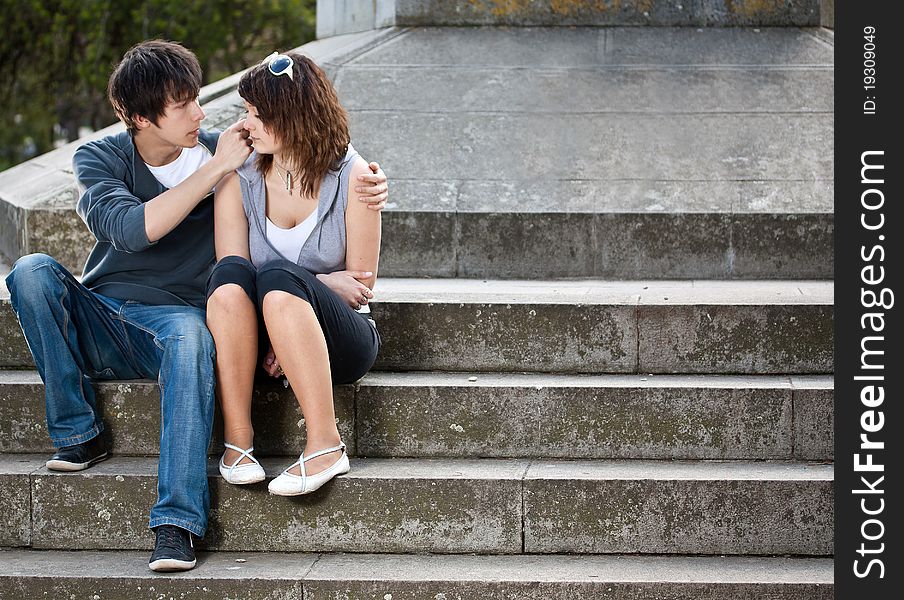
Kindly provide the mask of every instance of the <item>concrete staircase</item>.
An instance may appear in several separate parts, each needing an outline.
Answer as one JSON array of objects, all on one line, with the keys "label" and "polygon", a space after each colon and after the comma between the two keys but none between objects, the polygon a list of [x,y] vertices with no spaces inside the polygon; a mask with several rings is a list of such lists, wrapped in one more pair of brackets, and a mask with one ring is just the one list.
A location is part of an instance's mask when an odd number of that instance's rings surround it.
[{"label": "concrete staircase", "polygon": [[[762,17],[765,3],[677,3],[623,2],[614,14],[640,20],[646,3],[652,24],[743,25],[747,28],[448,28],[435,25],[570,25],[644,24],[602,20],[593,2],[396,2],[389,29],[333,36],[305,48],[330,71],[351,117],[354,143],[364,156],[379,160],[392,180],[392,205],[384,214],[384,248],[374,312],[385,342],[377,368],[357,384],[334,389],[340,429],[352,455],[352,470],[309,498],[271,498],[263,485],[237,489],[222,482],[215,468],[221,440],[211,442],[212,516],[197,570],[179,575],[153,575],[144,564],[153,541],[145,517],[154,499],[159,422],[155,382],[105,382],[97,385],[114,458],[80,474],[57,474],[42,467],[50,449],[44,425],[43,391],[4,290],[0,288],[0,493],[8,517],[0,532],[0,598],[350,598],[784,599],[833,599],[833,403],[832,35],[818,28],[818,2],[783,2],[784,17]],[[73,191],[64,148],[0,175],[0,207],[19,221],[0,220],[8,255],[49,247],[75,264],[87,250],[71,210]],[[264,383],[254,393],[256,444],[267,472],[275,475],[304,444],[303,421],[290,391]],[[206,92],[209,127],[226,125],[239,114],[239,100],[226,82]],[[654,22],[671,13],[690,22]],[[340,33],[349,24],[324,23]]]}]

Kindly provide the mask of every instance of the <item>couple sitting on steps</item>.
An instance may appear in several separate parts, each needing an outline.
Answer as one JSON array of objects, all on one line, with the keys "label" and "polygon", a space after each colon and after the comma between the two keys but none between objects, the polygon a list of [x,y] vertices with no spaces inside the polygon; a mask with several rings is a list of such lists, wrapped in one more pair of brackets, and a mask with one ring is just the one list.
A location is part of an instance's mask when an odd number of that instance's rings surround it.
[{"label": "couple sitting on steps", "polygon": [[194,54],[178,44],[151,40],[129,50],[109,78],[108,97],[128,131],[82,145],[72,160],[81,195],[76,210],[96,239],[80,282],[51,257],[37,253],[19,258],[7,279],[11,301],[45,386],[47,426],[56,452],[46,465],[51,470],[82,471],[107,457],[92,381],[108,379],[154,378],[160,386],[161,420],[158,495],[148,523],[157,536],[149,567],[157,571],[187,570],[196,565],[192,536],[204,537],[210,505],[206,464],[217,389],[222,408],[226,449],[218,465],[225,480],[236,485],[262,481],[266,475],[254,457],[250,402],[257,364],[273,377],[287,377],[305,417],[307,442],[298,460],[268,484],[271,494],[306,495],[350,468],[334,415],[332,385],[360,379],[374,363],[381,341],[368,307],[376,278],[380,243],[380,214],[387,197],[386,177],[375,163],[367,164],[350,145],[347,117],[327,76],[308,58],[296,53],[273,54],[243,75],[238,88],[248,114],[219,135],[199,128],[204,114],[198,102],[202,71]]}]

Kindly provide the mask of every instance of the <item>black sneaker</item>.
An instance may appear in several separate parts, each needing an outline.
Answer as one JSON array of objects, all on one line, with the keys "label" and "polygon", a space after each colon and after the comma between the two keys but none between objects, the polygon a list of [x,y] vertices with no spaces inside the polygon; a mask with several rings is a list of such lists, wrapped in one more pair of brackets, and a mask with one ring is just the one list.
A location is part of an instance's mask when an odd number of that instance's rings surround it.
[{"label": "black sneaker", "polygon": [[149,560],[149,568],[154,571],[179,571],[190,570],[195,566],[196,562],[192,539],[192,534],[188,531],[173,525],[162,525],[155,528],[156,538],[155,548]]},{"label": "black sneaker", "polygon": [[51,459],[46,462],[46,467],[51,470],[62,471],[80,471],[88,468],[94,464],[109,458],[103,438],[99,435],[81,444],[63,447],[58,449]]}]

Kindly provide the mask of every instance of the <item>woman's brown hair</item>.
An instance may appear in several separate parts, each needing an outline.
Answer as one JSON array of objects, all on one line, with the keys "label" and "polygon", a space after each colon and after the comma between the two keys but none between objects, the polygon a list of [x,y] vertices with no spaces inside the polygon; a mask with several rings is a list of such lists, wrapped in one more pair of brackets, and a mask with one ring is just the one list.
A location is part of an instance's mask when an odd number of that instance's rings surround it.
[{"label": "woman's brown hair", "polygon": [[[297,178],[305,195],[312,196],[326,173],[345,156],[350,139],[346,112],[339,103],[338,95],[326,74],[309,58],[291,51],[285,55],[293,59],[293,80],[286,75],[274,76],[265,64],[256,66],[244,74],[238,86],[239,96],[256,108],[261,122],[277,139],[283,147],[283,154],[293,167],[298,169]],[[273,155],[262,154],[257,157],[256,167],[266,176],[273,164]]]}]

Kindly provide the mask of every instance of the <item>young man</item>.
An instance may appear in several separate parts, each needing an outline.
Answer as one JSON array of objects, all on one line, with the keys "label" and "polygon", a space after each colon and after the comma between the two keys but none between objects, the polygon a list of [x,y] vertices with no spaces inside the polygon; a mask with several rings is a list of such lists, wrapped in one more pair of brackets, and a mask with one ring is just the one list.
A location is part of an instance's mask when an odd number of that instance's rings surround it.
[{"label": "young man", "polygon": [[[46,465],[49,470],[80,471],[108,457],[91,380],[152,378],[159,382],[161,405],[161,427],[157,501],[151,510],[149,526],[156,532],[156,544],[148,565],[154,571],[188,570],[196,564],[192,536],[204,537],[210,504],[206,465],[214,408],[214,344],[204,322],[205,284],[214,262],[212,190],[220,179],[243,163],[251,151],[241,120],[219,135],[199,129],[205,115],[197,101],[202,75],[195,55],[178,44],[151,40],[129,50],[109,78],[108,97],[128,131],[82,145],[76,152],[72,162],[81,193],[76,209],[97,241],[87,261],[81,283],[51,257],[37,253],[20,258],[6,279],[14,308],[45,386],[47,425],[56,452]],[[379,210],[386,204],[385,176],[373,162],[374,175],[364,176],[364,200]]]}]

